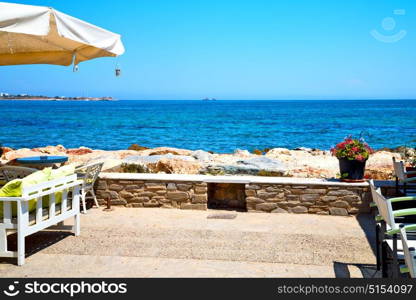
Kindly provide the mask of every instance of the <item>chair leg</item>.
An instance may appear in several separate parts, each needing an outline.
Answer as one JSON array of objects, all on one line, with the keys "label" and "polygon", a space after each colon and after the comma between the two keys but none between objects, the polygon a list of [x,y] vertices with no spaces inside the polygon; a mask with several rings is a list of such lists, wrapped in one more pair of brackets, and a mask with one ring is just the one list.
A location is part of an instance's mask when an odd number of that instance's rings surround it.
[{"label": "chair leg", "polygon": [[380,262],[381,268],[382,278],[388,278],[388,272],[387,253],[387,247],[388,247],[385,241],[386,224],[383,220],[379,225],[380,229],[378,233],[378,235],[380,246]]},{"label": "chair leg", "polygon": [[81,195],[81,199],[82,203],[83,213],[85,214],[87,213],[86,206],[86,192],[83,191]]},{"label": "chair leg", "polygon": [[399,196],[399,180],[397,176],[395,178],[395,190],[396,196]]},{"label": "chair leg", "polygon": [[387,255],[387,246],[385,242],[383,240],[381,248],[381,268],[382,278],[388,278],[388,272]]},{"label": "chair leg", "polygon": [[399,267],[398,258],[397,241],[397,234],[394,234],[393,237],[393,273],[394,278],[399,278]]},{"label": "chair leg", "polygon": [[91,189],[90,192],[93,197],[94,201],[96,207],[98,208],[100,207],[98,202],[97,198],[93,189]]},{"label": "chair leg", "polygon": [[79,213],[74,216],[74,221],[73,232],[75,236],[79,236],[80,234],[80,215]]},{"label": "chair leg", "polygon": [[6,231],[5,229],[1,229],[0,232],[0,252],[6,252],[7,250],[7,236]]},{"label": "chair leg", "polygon": [[382,252],[381,248],[382,246],[382,242],[380,238],[380,233],[381,227],[378,223],[375,228],[376,232],[376,261],[377,271],[380,271],[382,266],[382,256],[381,258]]},{"label": "chair leg", "polygon": [[19,266],[22,266],[25,262],[25,237],[21,231],[19,230],[17,234],[17,262]]}]

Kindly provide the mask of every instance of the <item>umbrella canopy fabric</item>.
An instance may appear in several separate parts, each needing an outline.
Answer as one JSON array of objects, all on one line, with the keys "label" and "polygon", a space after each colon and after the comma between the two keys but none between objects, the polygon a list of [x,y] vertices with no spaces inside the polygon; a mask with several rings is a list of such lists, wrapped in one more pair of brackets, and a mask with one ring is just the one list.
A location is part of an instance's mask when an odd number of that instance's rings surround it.
[{"label": "umbrella canopy fabric", "polygon": [[121,36],[60,12],[53,8],[0,2],[0,65],[43,64],[50,64],[67,66],[100,57],[115,57],[124,53],[124,47],[121,41]]}]

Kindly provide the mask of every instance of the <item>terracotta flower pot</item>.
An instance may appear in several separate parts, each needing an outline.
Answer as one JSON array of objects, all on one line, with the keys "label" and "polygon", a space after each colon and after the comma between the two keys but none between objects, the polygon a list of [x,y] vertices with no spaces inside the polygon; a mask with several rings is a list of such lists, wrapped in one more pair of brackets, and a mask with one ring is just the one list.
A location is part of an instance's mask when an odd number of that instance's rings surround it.
[{"label": "terracotta flower pot", "polygon": [[365,161],[354,160],[350,160],[345,158],[340,158],[339,161],[340,170],[341,178],[342,181],[363,181],[366,163],[366,159]]}]

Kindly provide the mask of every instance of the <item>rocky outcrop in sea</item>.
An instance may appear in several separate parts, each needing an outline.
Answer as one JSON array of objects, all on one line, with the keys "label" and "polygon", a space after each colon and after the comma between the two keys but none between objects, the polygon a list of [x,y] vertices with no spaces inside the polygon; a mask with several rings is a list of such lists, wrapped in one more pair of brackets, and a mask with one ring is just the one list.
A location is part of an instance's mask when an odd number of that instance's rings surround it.
[{"label": "rocky outcrop in sea", "polygon": [[[109,151],[93,149],[82,147],[74,149],[68,149],[61,145],[29,149],[11,149],[3,146],[3,153],[0,159],[1,164],[13,164],[15,158],[44,155],[65,155],[69,157],[69,163],[82,164],[96,162],[104,162],[103,170],[107,172],[170,173],[182,174],[243,175],[276,176],[323,178],[333,178],[339,176],[338,160],[327,151],[315,149],[301,148],[291,150],[283,148],[268,149],[265,153],[260,152],[252,153],[246,150],[237,149],[234,153],[226,154],[213,153],[200,150],[195,151],[168,147],[161,147],[152,149],[138,146],[129,148],[139,150],[123,150]],[[381,150],[374,153],[367,162],[366,174],[369,178],[380,179],[392,179],[392,158],[401,159],[402,154],[385,150]]]}]

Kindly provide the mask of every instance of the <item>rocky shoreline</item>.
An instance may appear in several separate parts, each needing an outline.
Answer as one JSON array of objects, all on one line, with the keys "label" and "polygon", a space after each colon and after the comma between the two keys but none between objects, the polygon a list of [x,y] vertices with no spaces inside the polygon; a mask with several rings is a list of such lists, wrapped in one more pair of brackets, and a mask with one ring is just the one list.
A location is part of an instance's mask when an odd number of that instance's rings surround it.
[{"label": "rocky shoreline", "polygon": [[[222,154],[212,153],[201,150],[196,151],[166,147],[155,148],[151,149],[134,145],[127,150],[106,151],[102,150],[96,150],[84,147],[73,149],[68,149],[61,145],[30,149],[25,148],[14,150],[3,146],[3,153],[0,159],[1,165],[14,164],[15,158],[44,155],[65,155],[69,157],[68,163],[80,164],[98,162],[104,162],[103,171],[110,172],[186,174],[239,175],[278,176],[308,178],[335,178],[339,176],[338,160],[327,151],[314,149],[301,148],[293,150],[282,148],[268,149],[266,153],[259,152],[251,153],[246,150],[238,150],[230,154]],[[375,152],[367,162],[366,177],[376,179],[392,179],[392,158],[402,159],[402,154],[384,150]]]}]

